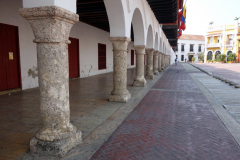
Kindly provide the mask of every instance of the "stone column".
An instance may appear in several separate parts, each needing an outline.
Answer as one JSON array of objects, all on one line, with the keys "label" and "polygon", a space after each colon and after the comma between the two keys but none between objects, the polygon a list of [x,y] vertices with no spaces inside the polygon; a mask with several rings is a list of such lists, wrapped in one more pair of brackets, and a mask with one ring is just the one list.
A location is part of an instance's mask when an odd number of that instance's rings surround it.
[{"label": "stone column", "polygon": [[153,69],[154,75],[158,75],[159,74],[158,69],[158,57],[159,51],[155,50],[154,49],[153,58]]},{"label": "stone column", "polygon": [[136,45],[135,47],[134,45],[136,57],[136,74],[133,84],[133,86],[138,86],[142,87],[146,85],[146,81],[144,77],[144,61],[145,49],[145,45]]},{"label": "stone column", "polygon": [[164,65],[165,61],[165,56],[163,52],[162,55],[162,69],[163,71],[165,67],[165,63]]},{"label": "stone column", "polygon": [[171,65],[170,60],[171,62],[171,56],[169,54],[168,60],[168,64]]},{"label": "stone column", "polygon": [[162,58],[162,54],[163,53],[159,52],[158,61],[158,71],[161,72],[162,72],[162,67],[161,66],[162,60],[161,56]]},{"label": "stone column", "polygon": [[110,37],[110,41],[112,42],[113,48],[113,90],[109,98],[109,101],[122,102],[127,102],[131,97],[131,95],[127,89],[127,55],[128,51],[127,48],[128,44],[131,40],[130,38],[124,37]]},{"label": "stone column", "polygon": [[60,7],[52,6],[47,6],[43,7],[27,8],[20,9],[20,14],[29,21],[35,36],[33,42],[37,43],[38,76],[39,80],[40,98],[40,109],[43,122],[41,129],[37,132],[35,137],[30,140],[30,151],[39,153],[41,154],[58,156],[62,157],[71,149],[82,142],[81,133],[77,128],[70,123],[69,94],[69,78],[68,55],[69,33],[73,24],[79,20],[78,15]]},{"label": "stone column", "polygon": [[169,64],[168,63],[168,57],[170,56],[166,55],[166,66],[167,68]]},{"label": "stone column", "polygon": [[166,55],[165,58],[165,68],[169,67],[168,66],[168,62],[167,58],[168,60],[168,55]]},{"label": "stone column", "polygon": [[146,74],[145,78],[148,79],[154,79],[153,68],[153,53],[154,49],[152,48],[148,48],[147,50],[146,48],[147,59]]}]

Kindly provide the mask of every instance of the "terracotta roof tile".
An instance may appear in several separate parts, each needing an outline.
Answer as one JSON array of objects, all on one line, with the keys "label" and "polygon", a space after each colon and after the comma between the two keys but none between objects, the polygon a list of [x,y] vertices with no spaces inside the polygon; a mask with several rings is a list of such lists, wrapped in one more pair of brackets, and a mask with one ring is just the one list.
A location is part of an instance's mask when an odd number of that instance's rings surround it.
[{"label": "terracotta roof tile", "polygon": [[200,40],[205,41],[205,37],[202,35],[190,35],[184,34],[179,38],[182,40]]}]

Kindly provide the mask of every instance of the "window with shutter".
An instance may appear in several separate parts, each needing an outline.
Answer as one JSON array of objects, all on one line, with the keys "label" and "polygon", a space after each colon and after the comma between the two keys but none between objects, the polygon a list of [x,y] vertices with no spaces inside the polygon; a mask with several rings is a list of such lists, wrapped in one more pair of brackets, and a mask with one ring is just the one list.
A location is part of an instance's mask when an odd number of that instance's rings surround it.
[{"label": "window with shutter", "polygon": [[98,47],[98,70],[101,70],[106,69],[106,45],[104,44],[100,44],[99,42]]},{"label": "window with shutter", "polygon": [[134,50],[131,50],[131,65],[134,65]]}]

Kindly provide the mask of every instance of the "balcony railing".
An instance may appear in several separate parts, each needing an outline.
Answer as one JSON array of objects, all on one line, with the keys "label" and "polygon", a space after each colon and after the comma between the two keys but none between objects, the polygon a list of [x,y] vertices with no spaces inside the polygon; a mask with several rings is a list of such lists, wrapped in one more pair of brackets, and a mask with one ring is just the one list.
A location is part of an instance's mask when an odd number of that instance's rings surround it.
[{"label": "balcony railing", "polygon": [[209,48],[217,47],[221,47],[221,44],[219,43],[209,43],[211,44],[206,44],[206,47]]},{"label": "balcony railing", "polygon": [[194,52],[194,50],[192,49],[190,49],[190,52]]},{"label": "balcony railing", "polygon": [[235,42],[226,42],[226,47],[233,47],[234,43]]}]

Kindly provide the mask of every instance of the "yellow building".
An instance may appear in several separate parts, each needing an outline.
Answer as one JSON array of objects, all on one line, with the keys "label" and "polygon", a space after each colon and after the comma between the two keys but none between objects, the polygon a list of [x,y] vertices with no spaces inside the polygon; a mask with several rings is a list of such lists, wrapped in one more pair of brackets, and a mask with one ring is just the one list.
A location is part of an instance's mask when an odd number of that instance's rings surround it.
[{"label": "yellow building", "polygon": [[[236,59],[236,63],[240,63],[240,23],[238,23],[236,22],[235,24],[218,26],[209,26],[207,31],[207,35],[205,37],[205,57],[204,61],[206,64],[207,60],[212,60],[217,59],[218,54],[225,54],[226,56],[230,54],[231,53],[236,53],[237,58]],[[226,61],[229,63],[228,59],[226,57]]]}]

